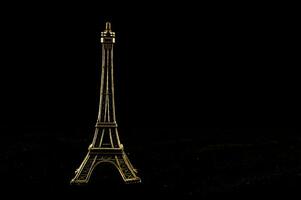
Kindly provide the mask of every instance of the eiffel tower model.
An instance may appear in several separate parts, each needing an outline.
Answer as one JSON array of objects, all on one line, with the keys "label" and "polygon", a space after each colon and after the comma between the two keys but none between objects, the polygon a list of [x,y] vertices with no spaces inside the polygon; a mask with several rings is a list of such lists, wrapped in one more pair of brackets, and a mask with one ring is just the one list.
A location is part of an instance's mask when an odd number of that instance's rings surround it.
[{"label": "eiffel tower model", "polygon": [[114,92],[113,63],[113,45],[115,42],[115,33],[111,31],[111,24],[107,21],[105,32],[101,32],[102,54],[101,82],[100,87],[100,100],[98,117],[95,129],[94,139],[88,149],[88,153],[79,167],[75,172],[75,177],[71,180],[71,184],[84,184],[88,183],[91,175],[96,166],[103,163],[110,163],[117,168],[121,176],[125,183],[138,183],[142,181],[137,175],[137,170],[133,167],[124,150],[123,146],[120,142],[118,133],[115,113]]}]

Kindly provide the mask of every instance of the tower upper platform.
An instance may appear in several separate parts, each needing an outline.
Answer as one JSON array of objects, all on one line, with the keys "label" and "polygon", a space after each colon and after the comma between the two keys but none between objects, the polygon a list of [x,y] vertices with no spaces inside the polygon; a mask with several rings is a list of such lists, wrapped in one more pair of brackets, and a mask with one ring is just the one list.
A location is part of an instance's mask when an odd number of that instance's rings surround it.
[{"label": "tower upper platform", "polygon": [[106,22],[106,27],[104,31],[102,32],[101,33],[101,43],[112,44],[110,43],[115,43],[115,32],[112,32],[111,28],[111,24],[110,22]]}]

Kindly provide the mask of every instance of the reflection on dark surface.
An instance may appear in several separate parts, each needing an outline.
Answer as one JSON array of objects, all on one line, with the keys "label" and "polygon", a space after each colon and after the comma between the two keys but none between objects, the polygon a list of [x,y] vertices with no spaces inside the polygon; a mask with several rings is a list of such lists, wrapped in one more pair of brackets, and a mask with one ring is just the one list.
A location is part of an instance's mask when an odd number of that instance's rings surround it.
[{"label": "reflection on dark surface", "polygon": [[[154,137],[149,140],[140,136],[135,140],[125,139],[126,151],[130,153],[128,157],[133,158],[143,180],[143,184],[135,185],[124,185],[120,180],[119,173],[109,166],[96,169],[95,177],[92,177],[90,185],[79,187],[70,186],[69,182],[73,174],[74,167],[78,165],[77,161],[84,156],[89,143],[88,139],[74,138],[58,133],[41,134],[40,138],[35,134],[26,134],[22,137],[14,138],[15,143],[7,144],[5,150],[1,152],[1,175],[4,188],[16,188],[34,196],[41,191],[59,193],[73,198],[107,196],[128,196],[133,195],[138,198],[147,195],[165,195],[169,196],[178,195],[203,197],[207,199],[227,196],[243,198],[261,196],[267,197],[283,195],[296,195],[300,186],[301,168],[301,137],[292,129],[287,129],[285,136],[262,133],[270,129],[203,129],[160,129],[168,134],[189,131],[199,133],[198,137],[163,137],[159,139]],[[155,130],[138,129],[132,131],[132,137],[142,132],[149,134]],[[136,141],[140,138],[140,142]]]}]

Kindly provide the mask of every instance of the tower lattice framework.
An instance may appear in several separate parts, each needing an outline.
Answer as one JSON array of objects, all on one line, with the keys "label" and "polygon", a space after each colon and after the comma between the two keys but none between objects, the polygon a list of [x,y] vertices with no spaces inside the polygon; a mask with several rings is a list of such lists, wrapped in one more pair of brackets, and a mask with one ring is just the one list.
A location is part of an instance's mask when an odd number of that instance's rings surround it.
[{"label": "tower lattice framework", "polygon": [[92,142],[88,149],[88,153],[77,170],[75,172],[75,177],[71,180],[71,184],[87,184],[95,167],[102,163],[111,163],[117,168],[125,183],[134,183],[141,182],[140,178],[137,175],[137,170],[133,167],[124,150],[123,146],[120,142],[118,132],[115,112],[114,91],[113,61],[113,46],[115,42],[115,33],[111,29],[111,24],[107,22],[105,31],[101,33],[102,55],[101,77],[100,92],[100,99],[98,117],[95,129],[94,137]]}]

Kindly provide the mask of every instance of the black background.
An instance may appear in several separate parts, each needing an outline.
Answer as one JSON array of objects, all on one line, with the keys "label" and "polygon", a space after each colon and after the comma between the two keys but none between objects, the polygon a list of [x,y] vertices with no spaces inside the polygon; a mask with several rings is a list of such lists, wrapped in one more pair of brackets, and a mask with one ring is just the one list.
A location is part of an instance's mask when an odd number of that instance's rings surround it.
[{"label": "black background", "polygon": [[[4,118],[2,126],[1,176],[4,189],[19,191],[30,196],[51,195],[63,195],[70,197],[132,196],[140,198],[150,195],[183,196],[201,196],[206,199],[218,197],[263,197],[295,195],[300,184],[300,129],[280,127],[299,127],[300,116],[299,79],[297,65],[293,62],[296,30],[293,21],[294,13],[287,14],[285,8],[242,6],[238,8],[233,5],[203,5],[197,6],[171,5],[165,6],[135,5],[82,4],[78,3],[66,4],[27,4],[6,5],[1,18],[2,24],[2,85],[2,114]],[[116,171],[108,169],[98,169],[87,187],[69,187],[73,173],[84,157],[92,138],[98,110],[100,67],[100,35],[106,21],[112,21],[112,29],[116,32],[115,59],[115,72],[117,116],[121,139],[134,165],[139,169],[143,184],[134,186],[122,185]]]}]

